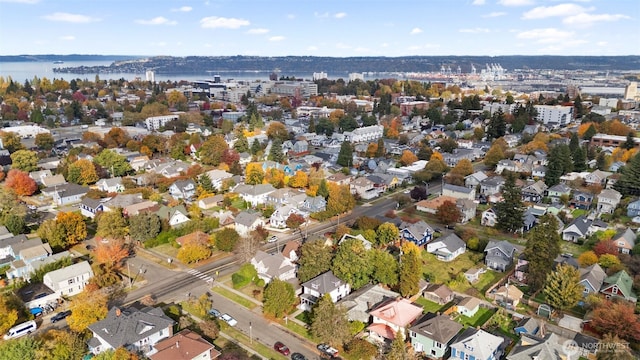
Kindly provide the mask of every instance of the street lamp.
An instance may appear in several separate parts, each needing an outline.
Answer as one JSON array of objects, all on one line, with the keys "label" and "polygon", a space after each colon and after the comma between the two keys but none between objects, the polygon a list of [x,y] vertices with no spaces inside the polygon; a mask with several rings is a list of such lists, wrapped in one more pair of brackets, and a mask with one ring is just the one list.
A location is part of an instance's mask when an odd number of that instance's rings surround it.
[{"label": "street lamp", "polygon": [[250,342],[252,345],[252,323],[250,320],[249,324],[249,328]]}]

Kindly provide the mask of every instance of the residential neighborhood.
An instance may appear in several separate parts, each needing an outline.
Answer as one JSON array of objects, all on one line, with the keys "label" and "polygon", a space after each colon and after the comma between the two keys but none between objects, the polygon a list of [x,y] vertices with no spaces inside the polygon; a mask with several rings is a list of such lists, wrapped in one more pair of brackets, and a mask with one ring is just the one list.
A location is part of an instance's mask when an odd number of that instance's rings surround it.
[{"label": "residential neighborhood", "polygon": [[[45,87],[43,83],[1,83],[0,178],[0,329],[9,345],[34,337],[48,346],[59,340],[78,359],[120,354],[128,359],[265,358],[328,356],[355,359],[569,359],[565,344],[570,341],[582,358],[594,359],[612,344],[619,346],[620,356],[638,356],[640,337],[638,294],[640,290],[640,112],[621,109],[603,116],[597,113],[599,97],[556,91],[526,92],[411,80],[353,81],[353,89],[333,80],[256,83],[228,81],[223,92],[220,82],[159,82],[79,79]],[[36,326],[27,337],[11,335],[33,320]],[[547,116],[552,110],[564,112],[561,123]],[[631,101],[637,106],[638,97],[620,99],[620,106]],[[617,143],[605,142],[608,135],[622,137]],[[366,83],[378,90],[367,94]]]}]

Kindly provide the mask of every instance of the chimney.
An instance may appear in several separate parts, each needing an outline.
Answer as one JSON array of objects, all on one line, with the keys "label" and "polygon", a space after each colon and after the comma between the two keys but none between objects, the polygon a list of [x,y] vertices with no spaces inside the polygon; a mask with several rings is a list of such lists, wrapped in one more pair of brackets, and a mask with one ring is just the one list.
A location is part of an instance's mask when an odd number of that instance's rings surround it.
[{"label": "chimney", "polygon": [[176,341],[176,348],[179,348],[179,341]]},{"label": "chimney", "polygon": [[119,317],[121,315],[121,311],[120,308],[116,308],[115,315],[116,313],[116,317]]}]

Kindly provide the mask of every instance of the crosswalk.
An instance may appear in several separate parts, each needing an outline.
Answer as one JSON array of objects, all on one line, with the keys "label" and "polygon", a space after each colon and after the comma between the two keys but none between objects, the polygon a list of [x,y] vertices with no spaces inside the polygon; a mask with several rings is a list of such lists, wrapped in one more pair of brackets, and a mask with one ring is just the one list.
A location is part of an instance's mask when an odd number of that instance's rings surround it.
[{"label": "crosswalk", "polygon": [[210,276],[203,273],[199,271],[194,269],[191,269],[186,272],[198,278],[203,281],[207,282],[208,283],[213,283],[213,277]]}]

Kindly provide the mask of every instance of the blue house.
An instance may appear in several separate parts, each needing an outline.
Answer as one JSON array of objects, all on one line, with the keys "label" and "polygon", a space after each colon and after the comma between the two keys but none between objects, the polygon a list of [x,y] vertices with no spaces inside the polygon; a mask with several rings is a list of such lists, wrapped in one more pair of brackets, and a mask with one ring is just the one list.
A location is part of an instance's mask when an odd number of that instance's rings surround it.
[{"label": "blue house", "polygon": [[515,333],[518,335],[524,334],[535,335],[539,332],[539,325],[538,321],[534,318],[524,318],[520,320],[514,329]]},{"label": "blue house", "polygon": [[637,200],[632,202],[628,204],[627,209],[627,216],[630,217],[640,216],[640,199]]},{"label": "blue house", "polygon": [[430,225],[425,222],[421,220],[417,222],[412,224],[407,222],[403,222],[400,226],[400,235],[402,239],[415,243],[417,246],[421,246],[431,241],[433,237],[433,230]]},{"label": "blue house", "polygon": [[501,337],[493,335],[481,329],[467,328],[457,339],[457,341],[450,345],[451,349],[451,359],[472,360],[496,360],[501,358],[502,352],[502,346],[504,339]]}]

